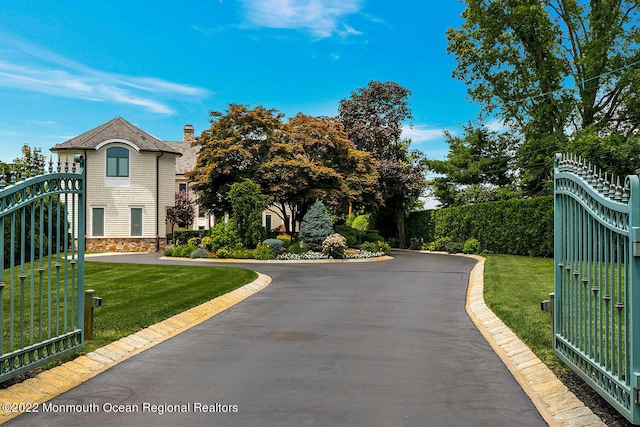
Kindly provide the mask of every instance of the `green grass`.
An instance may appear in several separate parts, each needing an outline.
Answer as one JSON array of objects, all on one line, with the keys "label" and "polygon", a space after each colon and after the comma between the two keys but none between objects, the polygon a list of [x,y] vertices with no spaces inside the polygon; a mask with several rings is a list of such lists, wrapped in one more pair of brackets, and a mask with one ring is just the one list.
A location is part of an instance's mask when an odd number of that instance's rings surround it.
[{"label": "green grass", "polygon": [[258,274],[249,270],[225,267],[164,265],[145,265],[86,262],[85,267],[85,288],[95,290],[95,296],[103,298],[103,306],[94,310],[94,339],[86,342],[85,350],[90,351],[129,335],[158,322],[238,288],[256,279]]},{"label": "green grass", "polygon": [[540,302],[549,298],[549,293],[553,292],[553,259],[491,254],[486,256],[484,275],[484,292],[485,302],[498,317],[535,353],[537,357],[559,376],[566,375],[570,371],[555,355],[553,351],[550,318],[550,314],[541,310]]},{"label": "green grass", "polygon": [[[85,342],[84,352],[89,352],[212,299],[242,286],[254,280],[258,276],[255,272],[245,269],[211,266],[149,265],[85,262],[85,289],[93,289],[96,297],[103,298],[103,306],[94,309],[94,328],[93,339]],[[19,269],[15,269],[16,293],[14,302],[15,318],[14,348],[19,348],[20,332],[19,313],[20,301],[25,300],[25,343],[29,340],[29,334],[30,265],[24,265],[26,274],[24,296],[21,295],[18,277]],[[44,289],[42,295],[44,306],[41,314],[36,299],[35,308],[33,333],[37,342],[40,331],[38,324],[40,318],[46,319],[49,315],[47,308],[47,273],[43,275]],[[4,291],[4,315],[6,320],[9,313],[9,291]],[[36,272],[34,295],[40,298],[38,273]],[[5,327],[5,334],[3,346],[5,350],[9,348],[8,327]],[[70,308],[66,313],[70,323],[74,315]],[[62,310],[62,300],[65,293],[61,289],[59,306]],[[51,315],[56,316],[56,305],[54,299]],[[4,270],[5,281],[9,281],[9,270]],[[42,331],[46,338],[48,331],[46,323]],[[52,287],[55,288],[55,272]],[[62,320],[63,311],[58,313]],[[71,293],[67,295],[70,304]]]}]

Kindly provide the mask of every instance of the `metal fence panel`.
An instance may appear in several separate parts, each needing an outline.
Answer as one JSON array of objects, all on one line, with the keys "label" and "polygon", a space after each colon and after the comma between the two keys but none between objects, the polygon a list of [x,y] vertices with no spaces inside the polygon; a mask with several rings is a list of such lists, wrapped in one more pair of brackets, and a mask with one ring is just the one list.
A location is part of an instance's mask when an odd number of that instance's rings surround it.
[{"label": "metal fence panel", "polygon": [[30,171],[3,173],[0,177],[0,279],[0,382],[82,349],[84,340],[83,331],[85,183],[84,176],[84,159],[78,155],[74,162],[55,165],[50,161],[48,166],[32,167]]},{"label": "metal fence panel", "polygon": [[632,304],[639,294],[640,226],[640,189],[638,176],[628,176],[622,185],[618,178],[604,175],[578,158],[556,155],[554,171],[555,223],[554,348],[557,355],[633,424],[640,424],[638,388],[638,347],[640,339],[632,340],[639,331],[640,303]]}]

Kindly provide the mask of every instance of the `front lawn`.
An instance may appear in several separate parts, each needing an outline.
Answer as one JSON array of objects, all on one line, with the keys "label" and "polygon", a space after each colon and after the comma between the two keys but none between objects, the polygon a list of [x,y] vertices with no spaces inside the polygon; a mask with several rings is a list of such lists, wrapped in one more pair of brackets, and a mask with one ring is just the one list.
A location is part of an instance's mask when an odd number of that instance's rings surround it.
[{"label": "front lawn", "polygon": [[570,371],[555,355],[552,344],[550,314],[541,310],[540,302],[549,298],[549,293],[553,292],[554,283],[553,270],[553,259],[506,255],[491,254],[486,256],[484,275],[484,297],[487,305],[536,355],[543,362],[558,376],[562,376]]},{"label": "front lawn", "polygon": [[[257,273],[245,269],[211,266],[149,265],[93,262],[85,262],[85,289],[93,289],[96,297],[102,297],[103,305],[94,309],[94,328],[93,339],[85,342],[85,351],[89,352],[212,299],[242,286],[256,279]],[[47,336],[46,318],[52,315],[61,319],[74,315],[70,307],[65,314],[62,303],[65,298],[70,304],[75,295],[68,294],[66,299],[62,288],[58,297],[52,296],[53,308],[48,312],[47,273],[43,276],[44,290],[41,296],[38,292],[38,280],[34,290],[36,300],[34,320],[30,320],[30,264],[25,266],[25,286],[22,292],[19,282],[19,267],[14,271],[15,283],[14,294],[14,348],[19,348],[22,335],[27,343],[31,334],[36,338],[42,333]],[[11,293],[7,284],[4,294],[4,325],[3,350],[9,349],[8,320]],[[24,335],[20,334],[20,306],[25,305],[24,322]],[[9,270],[4,270],[5,282],[9,283]],[[40,297],[43,302],[43,312],[39,315]],[[42,318],[46,325],[39,325]]]},{"label": "front lawn", "polygon": [[103,306],[94,310],[94,339],[86,343],[85,348],[87,352],[93,350],[136,332],[144,328],[238,288],[256,279],[258,274],[246,269],[208,266],[152,265],[85,262],[85,289],[95,289],[95,296],[103,298]]}]

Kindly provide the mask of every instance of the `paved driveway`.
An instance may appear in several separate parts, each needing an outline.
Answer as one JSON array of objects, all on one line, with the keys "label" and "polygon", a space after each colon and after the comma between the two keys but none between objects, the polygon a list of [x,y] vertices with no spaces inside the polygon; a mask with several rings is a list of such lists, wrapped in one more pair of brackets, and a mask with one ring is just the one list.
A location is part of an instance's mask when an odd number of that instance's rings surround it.
[{"label": "paved driveway", "polygon": [[[131,358],[49,402],[51,411],[69,404],[84,405],[88,413],[42,412],[18,416],[9,425],[102,426],[413,426],[546,426],[530,401],[472,323],[463,309],[468,276],[475,261],[468,258],[400,252],[390,261],[362,263],[305,264],[241,264],[272,276],[274,282],[261,292],[192,329]],[[109,261],[157,262],[157,256],[141,255],[133,258],[109,257]]]}]

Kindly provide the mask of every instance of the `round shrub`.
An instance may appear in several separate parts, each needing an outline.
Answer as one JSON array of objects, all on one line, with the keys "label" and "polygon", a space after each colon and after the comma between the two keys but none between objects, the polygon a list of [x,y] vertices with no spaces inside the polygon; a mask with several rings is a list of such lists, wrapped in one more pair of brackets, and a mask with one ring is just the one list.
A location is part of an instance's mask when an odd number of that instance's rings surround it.
[{"label": "round shrub", "polygon": [[347,225],[335,225],[335,232],[340,234],[344,236],[347,240],[347,247],[353,247],[359,243],[361,243],[361,237],[360,240],[358,236],[363,237],[364,233],[351,227]]},{"label": "round shrub", "polygon": [[283,248],[283,241],[278,239],[267,239],[262,242],[263,245],[266,245],[271,248],[271,250],[278,252],[279,251]]},{"label": "round shrub", "polygon": [[447,250],[447,246],[451,244],[452,240],[450,237],[442,237],[437,239],[429,244],[428,249],[431,251],[445,251]]},{"label": "round shrub", "polygon": [[330,258],[337,259],[341,259],[345,258],[346,240],[342,235],[335,233],[325,238],[322,244],[322,253],[326,255]]},{"label": "round shrub", "polygon": [[216,251],[220,248],[229,248],[233,247],[237,244],[241,243],[241,241],[235,221],[230,220],[226,222],[222,221],[216,224],[210,231],[210,240],[206,240],[209,244],[207,246],[209,250]]},{"label": "round shrub", "polygon": [[473,238],[469,238],[464,244],[462,251],[465,254],[477,254],[481,252],[481,245],[480,243],[477,239]]},{"label": "round shrub", "polygon": [[200,248],[197,249],[190,253],[189,257],[193,259],[194,258],[206,258],[209,256],[209,252],[207,250]]},{"label": "round shrub", "polygon": [[184,257],[186,258],[190,257],[191,253],[198,249],[197,247],[190,245],[181,245],[176,247],[173,251],[172,256],[177,257]]},{"label": "round shrub", "polygon": [[384,238],[378,234],[376,233],[367,233],[364,238],[364,241],[367,242],[375,242],[384,241]]},{"label": "round shrub", "polygon": [[272,249],[270,245],[266,244],[262,243],[264,244],[259,244],[253,252],[253,255],[256,260],[267,260],[274,259],[275,257],[274,251]]},{"label": "round shrub", "polygon": [[282,241],[284,247],[287,247],[291,245],[291,236],[287,235],[279,235],[275,237],[277,238],[275,239]]},{"label": "round shrub", "polygon": [[364,231],[368,230],[370,222],[370,214],[364,214],[362,215],[358,215],[353,221],[351,225],[351,227],[357,230]]}]

